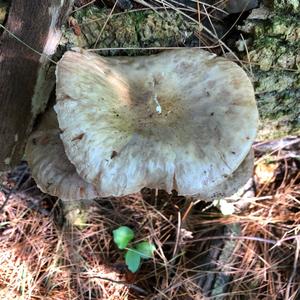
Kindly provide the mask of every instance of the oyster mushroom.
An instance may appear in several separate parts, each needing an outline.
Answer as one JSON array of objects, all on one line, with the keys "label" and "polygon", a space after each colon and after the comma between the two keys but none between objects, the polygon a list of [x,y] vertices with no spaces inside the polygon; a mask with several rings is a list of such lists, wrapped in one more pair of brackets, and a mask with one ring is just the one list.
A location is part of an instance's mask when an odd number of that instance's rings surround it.
[{"label": "oyster mushroom", "polygon": [[168,192],[174,189],[183,195],[196,195],[205,199],[211,197],[240,166],[248,154],[256,134],[258,119],[258,113],[252,84],[244,71],[236,64],[199,49],[183,49],[185,50],[168,51],[155,55],[144,57],[123,57],[105,58],[86,51],[75,52],[67,51],[58,64],[56,72],[57,80],[57,103],[54,108],[56,112],[66,155],[81,178],[95,186],[102,196],[121,196],[137,192],[144,187],[164,189]]},{"label": "oyster mushroom", "polygon": [[40,189],[44,192],[67,201],[70,200],[93,199],[100,195],[97,190],[93,185],[86,182],[76,173],[76,169],[69,161],[64,151],[63,144],[59,136],[59,131],[55,112],[51,110],[45,113],[38,128],[30,136],[25,150],[25,154],[32,172],[32,175]]}]

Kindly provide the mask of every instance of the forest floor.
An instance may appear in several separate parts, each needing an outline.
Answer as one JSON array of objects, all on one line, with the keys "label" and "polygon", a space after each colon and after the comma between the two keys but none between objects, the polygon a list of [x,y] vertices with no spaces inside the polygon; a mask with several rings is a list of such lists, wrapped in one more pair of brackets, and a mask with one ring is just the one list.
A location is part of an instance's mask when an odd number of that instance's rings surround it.
[{"label": "forest floor", "polygon": [[[141,193],[120,199],[113,198],[99,199],[81,206],[70,226],[62,214],[61,201],[39,192],[25,162],[10,173],[1,174],[2,190],[0,197],[1,205],[8,199],[0,214],[0,299],[6,300],[17,299],[191,299],[298,299],[300,292],[299,282],[300,220],[300,137],[290,137],[284,139],[254,144],[256,158],[253,176],[245,190],[217,206],[158,191],[145,190]],[[144,240],[152,243],[157,247],[153,259],[145,260],[136,274],[128,271],[124,258],[124,251],[118,249],[113,241],[112,231],[124,225],[133,229],[136,236],[135,243]]]},{"label": "forest floor", "polygon": [[[73,46],[100,49],[99,55],[147,55],[164,49],[183,47],[201,47],[237,61],[248,73],[254,83],[261,117],[261,123],[257,141],[253,146],[255,153],[255,163],[252,176],[246,186],[233,196],[213,204],[194,199],[188,199],[175,194],[169,195],[162,191],[144,190],[140,193],[119,199],[113,198],[100,199],[78,205],[76,213],[63,211],[61,201],[40,192],[32,178],[26,161],[12,171],[0,174],[0,299],[47,299],[51,300],[80,299],[248,299],[300,299],[300,234],[300,159],[299,50],[299,8],[296,1],[263,1],[274,5],[270,7],[258,7],[257,1],[247,1],[258,11],[236,7],[224,7],[225,1],[206,1],[207,5],[194,1],[89,1],[79,0],[64,30],[64,35],[56,57]],[[134,243],[145,240],[154,244],[156,248],[153,259],[144,260],[136,274],[129,271],[124,260],[124,251],[118,249],[113,241],[112,230],[125,225],[133,229],[136,237]],[[108,3],[108,8],[103,9],[103,2]],[[233,13],[226,13],[230,8]]]}]

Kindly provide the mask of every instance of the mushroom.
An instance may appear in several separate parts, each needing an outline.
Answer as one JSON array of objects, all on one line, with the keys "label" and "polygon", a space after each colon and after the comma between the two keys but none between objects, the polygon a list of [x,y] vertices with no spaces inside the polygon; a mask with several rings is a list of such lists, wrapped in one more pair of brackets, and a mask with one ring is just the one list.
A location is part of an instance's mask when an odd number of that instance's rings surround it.
[{"label": "mushroom", "polygon": [[[101,196],[121,196],[138,192],[144,187],[164,189],[168,192],[175,189],[179,194],[209,199],[221,189],[225,189],[225,195],[233,191],[239,183],[244,182],[242,171],[249,173],[250,149],[256,135],[258,119],[258,113],[252,84],[244,71],[236,64],[205,51],[197,49],[183,49],[185,50],[168,51],[155,55],[140,57],[121,57],[105,58],[84,50],[66,52],[58,64],[56,69],[57,83],[56,91],[57,101],[55,107],[65,153],[75,176],[92,185]],[[229,188],[235,183],[234,188]]]},{"label": "mushroom", "polygon": [[69,161],[66,156],[62,142],[59,136],[59,132],[56,115],[53,109],[45,113],[38,128],[30,135],[25,151],[25,155],[31,168],[33,178],[34,178],[39,188],[44,192],[67,201],[70,200],[93,199],[100,195],[95,186],[86,182],[76,173],[76,169]]},{"label": "mushroom", "polygon": [[[32,176],[34,177],[39,188],[44,192],[60,198],[65,201],[87,199],[94,199],[102,194],[93,185],[86,182],[77,174],[75,168],[68,159],[65,153],[61,139],[59,137],[59,131],[55,111],[52,109],[44,114],[38,128],[29,138],[26,149],[26,156],[29,164],[32,170]],[[206,196],[206,200],[210,200],[231,195],[246,183],[252,172],[254,157],[252,149],[242,163],[229,177],[218,185],[212,193]]]}]

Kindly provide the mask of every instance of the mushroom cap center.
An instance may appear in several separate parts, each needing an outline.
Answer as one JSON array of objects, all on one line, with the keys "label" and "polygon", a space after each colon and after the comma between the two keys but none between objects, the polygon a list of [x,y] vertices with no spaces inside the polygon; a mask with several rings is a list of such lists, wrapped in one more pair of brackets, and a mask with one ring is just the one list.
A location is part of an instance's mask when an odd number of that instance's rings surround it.
[{"label": "mushroom cap center", "polygon": [[186,116],[186,110],[179,99],[179,91],[173,90],[169,90],[167,87],[163,88],[163,82],[161,86],[152,86],[148,83],[141,83],[140,86],[133,85],[133,91],[139,91],[138,95],[134,92],[131,98],[131,104],[128,108],[129,111],[126,112],[128,123],[128,115],[129,113],[132,121],[133,129],[141,134],[150,136],[151,134],[156,135],[158,131],[161,133],[171,127],[176,127],[181,123],[182,123]]}]

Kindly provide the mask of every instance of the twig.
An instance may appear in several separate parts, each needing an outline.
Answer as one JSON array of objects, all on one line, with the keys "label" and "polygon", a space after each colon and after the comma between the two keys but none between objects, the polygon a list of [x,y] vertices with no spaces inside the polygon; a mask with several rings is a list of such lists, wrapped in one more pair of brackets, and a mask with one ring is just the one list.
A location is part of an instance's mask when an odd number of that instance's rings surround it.
[{"label": "twig", "polygon": [[254,150],[262,153],[269,152],[275,152],[281,149],[291,146],[295,144],[300,143],[300,137],[296,136],[289,136],[283,138],[269,141],[259,142],[254,143],[253,148]]},{"label": "twig", "polygon": [[213,46],[209,46],[191,47],[115,47],[99,48],[87,49],[84,51],[92,52],[97,51],[122,50],[140,50],[144,51],[151,50],[172,50],[191,49],[213,49],[218,47],[220,46],[217,45]]},{"label": "twig", "polygon": [[74,14],[73,13],[82,9],[85,7],[86,7],[94,3],[95,2],[97,1],[95,0],[91,0],[91,1],[73,10],[70,14]]},{"label": "twig", "polygon": [[285,300],[293,299],[289,296],[289,295],[292,283],[293,280],[297,273],[299,257],[300,245],[300,236],[297,236],[296,241],[297,246],[296,247],[295,256],[293,266],[293,270],[291,275],[288,281],[287,287],[286,289]]},{"label": "twig", "polygon": [[179,243],[181,232],[181,215],[179,211],[178,213],[178,221],[176,233],[176,239],[173,252],[173,257],[175,257],[177,253]]},{"label": "twig", "polygon": [[[186,241],[186,243],[192,243],[201,241],[205,241],[223,239],[234,239],[248,240],[264,242],[270,244],[272,244],[278,246],[282,243],[283,240],[275,241],[277,240],[263,239],[265,238],[246,236],[215,236],[211,237],[206,237],[202,238],[194,239],[191,241]],[[287,237],[284,241],[288,239]]]}]

